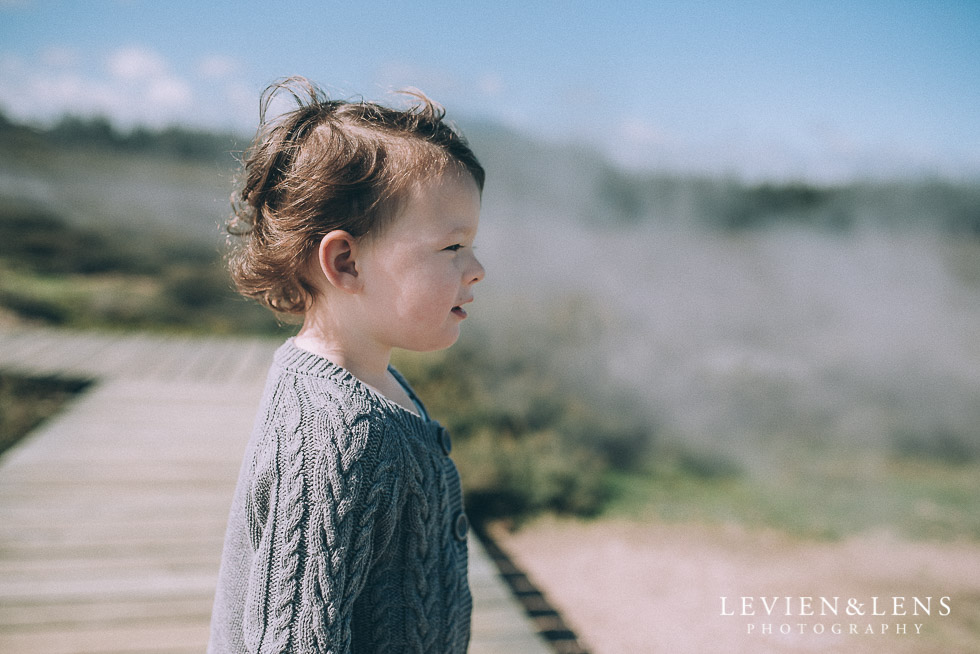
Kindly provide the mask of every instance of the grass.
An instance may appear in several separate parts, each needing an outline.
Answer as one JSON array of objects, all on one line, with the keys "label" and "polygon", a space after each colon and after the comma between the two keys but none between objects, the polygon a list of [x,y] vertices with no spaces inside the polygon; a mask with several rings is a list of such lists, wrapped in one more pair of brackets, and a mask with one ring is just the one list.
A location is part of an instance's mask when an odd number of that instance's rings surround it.
[{"label": "grass", "polygon": [[279,333],[279,326],[271,313],[235,294],[217,246],[210,246],[156,232],[113,230],[103,227],[77,225],[36,205],[0,200],[0,309],[23,320],[76,328],[174,330],[206,333]]},{"label": "grass", "polygon": [[233,333],[269,334],[280,329],[271,313],[233,293],[218,263],[184,267],[174,266],[158,274],[140,274],[113,272],[94,274],[54,274],[6,266],[0,261],[0,306],[24,320],[82,329],[140,329],[224,334]]},{"label": "grass", "polygon": [[941,461],[893,456],[884,458],[876,452],[819,452],[800,445],[796,455],[783,454],[768,476],[755,473],[703,475],[676,461],[666,460],[641,472],[608,474],[610,498],[602,516],[674,522],[728,523],[773,528],[808,538],[835,540],[863,532],[883,531],[914,539],[943,540],[980,538],[980,484],[980,463],[975,461],[954,465]]}]

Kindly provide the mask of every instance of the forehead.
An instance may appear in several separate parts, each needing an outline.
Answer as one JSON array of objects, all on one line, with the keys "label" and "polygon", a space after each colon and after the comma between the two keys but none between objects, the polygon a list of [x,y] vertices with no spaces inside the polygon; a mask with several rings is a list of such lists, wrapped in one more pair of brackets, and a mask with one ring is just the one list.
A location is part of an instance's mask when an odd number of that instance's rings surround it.
[{"label": "forehead", "polygon": [[479,218],[481,199],[477,184],[469,173],[458,173],[454,171],[445,173],[434,178],[423,181],[414,187],[395,215],[393,229],[416,230],[422,229],[438,231],[448,235],[457,233],[464,234],[475,232]]}]

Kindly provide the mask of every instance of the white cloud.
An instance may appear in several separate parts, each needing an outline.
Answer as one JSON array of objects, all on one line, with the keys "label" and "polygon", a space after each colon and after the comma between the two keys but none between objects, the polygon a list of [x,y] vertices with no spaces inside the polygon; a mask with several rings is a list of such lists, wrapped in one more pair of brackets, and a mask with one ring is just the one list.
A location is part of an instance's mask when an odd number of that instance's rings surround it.
[{"label": "white cloud", "polygon": [[239,71],[240,67],[239,62],[232,57],[225,55],[215,54],[203,57],[199,59],[196,65],[196,72],[199,77],[208,80],[216,80],[227,79]]},{"label": "white cloud", "polygon": [[633,143],[644,147],[668,144],[672,139],[666,131],[647,120],[635,117],[631,117],[623,120],[618,127],[619,137],[628,143]]},{"label": "white cloud", "polygon": [[858,178],[883,179],[933,175],[956,177],[974,175],[980,170],[980,156],[943,152],[938,148],[920,147],[863,139],[840,128],[828,125],[781,134],[755,133],[716,129],[699,133],[663,131],[643,120],[627,119],[619,123],[607,139],[595,141],[614,161],[629,168],[732,176],[751,181],[768,180],[804,180],[822,183],[836,183]]},{"label": "white cloud", "polygon": [[125,47],[112,52],[108,59],[108,69],[114,77],[121,80],[137,82],[143,80],[157,79],[169,75],[169,66],[162,56],[153,51],[138,47]]},{"label": "white cloud", "polygon": [[107,68],[110,75],[110,84],[122,99],[112,110],[112,114],[120,117],[127,122],[157,125],[187,119],[193,108],[194,93],[192,87],[186,80],[174,73],[169,62],[156,51],[137,46],[131,46],[112,51],[107,60]]},{"label": "white cloud", "polygon": [[36,58],[26,58],[9,54],[0,55],[0,107],[16,119],[47,122],[66,114],[85,116],[106,115],[125,127],[141,124],[160,126],[176,122],[195,122],[195,90],[189,81],[174,71],[169,61],[153,50],[136,46],[118,49],[99,59],[102,65],[88,66],[87,57],[72,49],[58,45],[49,45],[41,50]]},{"label": "white cloud", "polygon": [[193,92],[189,84],[175,77],[167,76],[151,80],[147,87],[147,99],[153,104],[166,109],[181,110],[190,109],[193,101]]}]

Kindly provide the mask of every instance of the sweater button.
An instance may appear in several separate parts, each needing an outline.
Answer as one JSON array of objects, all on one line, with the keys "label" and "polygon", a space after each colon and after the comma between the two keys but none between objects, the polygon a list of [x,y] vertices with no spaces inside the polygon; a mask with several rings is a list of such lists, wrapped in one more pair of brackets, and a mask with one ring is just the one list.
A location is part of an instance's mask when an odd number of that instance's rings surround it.
[{"label": "sweater button", "polygon": [[438,435],[441,447],[444,452],[447,456],[450,454],[452,447],[451,438],[448,431],[443,427],[440,426]]},{"label": "sweater button", "polygon": [[469,527],[468,517],[462,513],[457,516],[455,523],[455,535],[458,540],[462,541],[466,540]]}]

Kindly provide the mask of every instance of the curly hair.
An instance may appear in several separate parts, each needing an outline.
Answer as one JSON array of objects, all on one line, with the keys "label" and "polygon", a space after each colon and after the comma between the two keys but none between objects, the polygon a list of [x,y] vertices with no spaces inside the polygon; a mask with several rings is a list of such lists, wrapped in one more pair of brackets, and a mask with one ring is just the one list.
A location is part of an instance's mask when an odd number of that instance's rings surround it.
[{"label": "curly hair", "polygon": [[[307,265],[325,235],[334,230],[344,230],[356,238],[380,234],[415,186],[452,168],[470,173],[482,193],[486,173],[463,137],[444,120],[445,110],[416,89],[404,91],[417,101],[404,111],[365,101],[331,100],[316,86],[302,77],[290,77],[270,85],[261,95],[258,133],[244,156],[239,188],[232,196],[233,213],[226,226],[228,233],[241,239],[228,257],[231,275],[239,292],[282,314],[304,313],[317,292],[305,275]],[[272,120],[265,120],[272,100],[285,91],[299,106]]]}]

